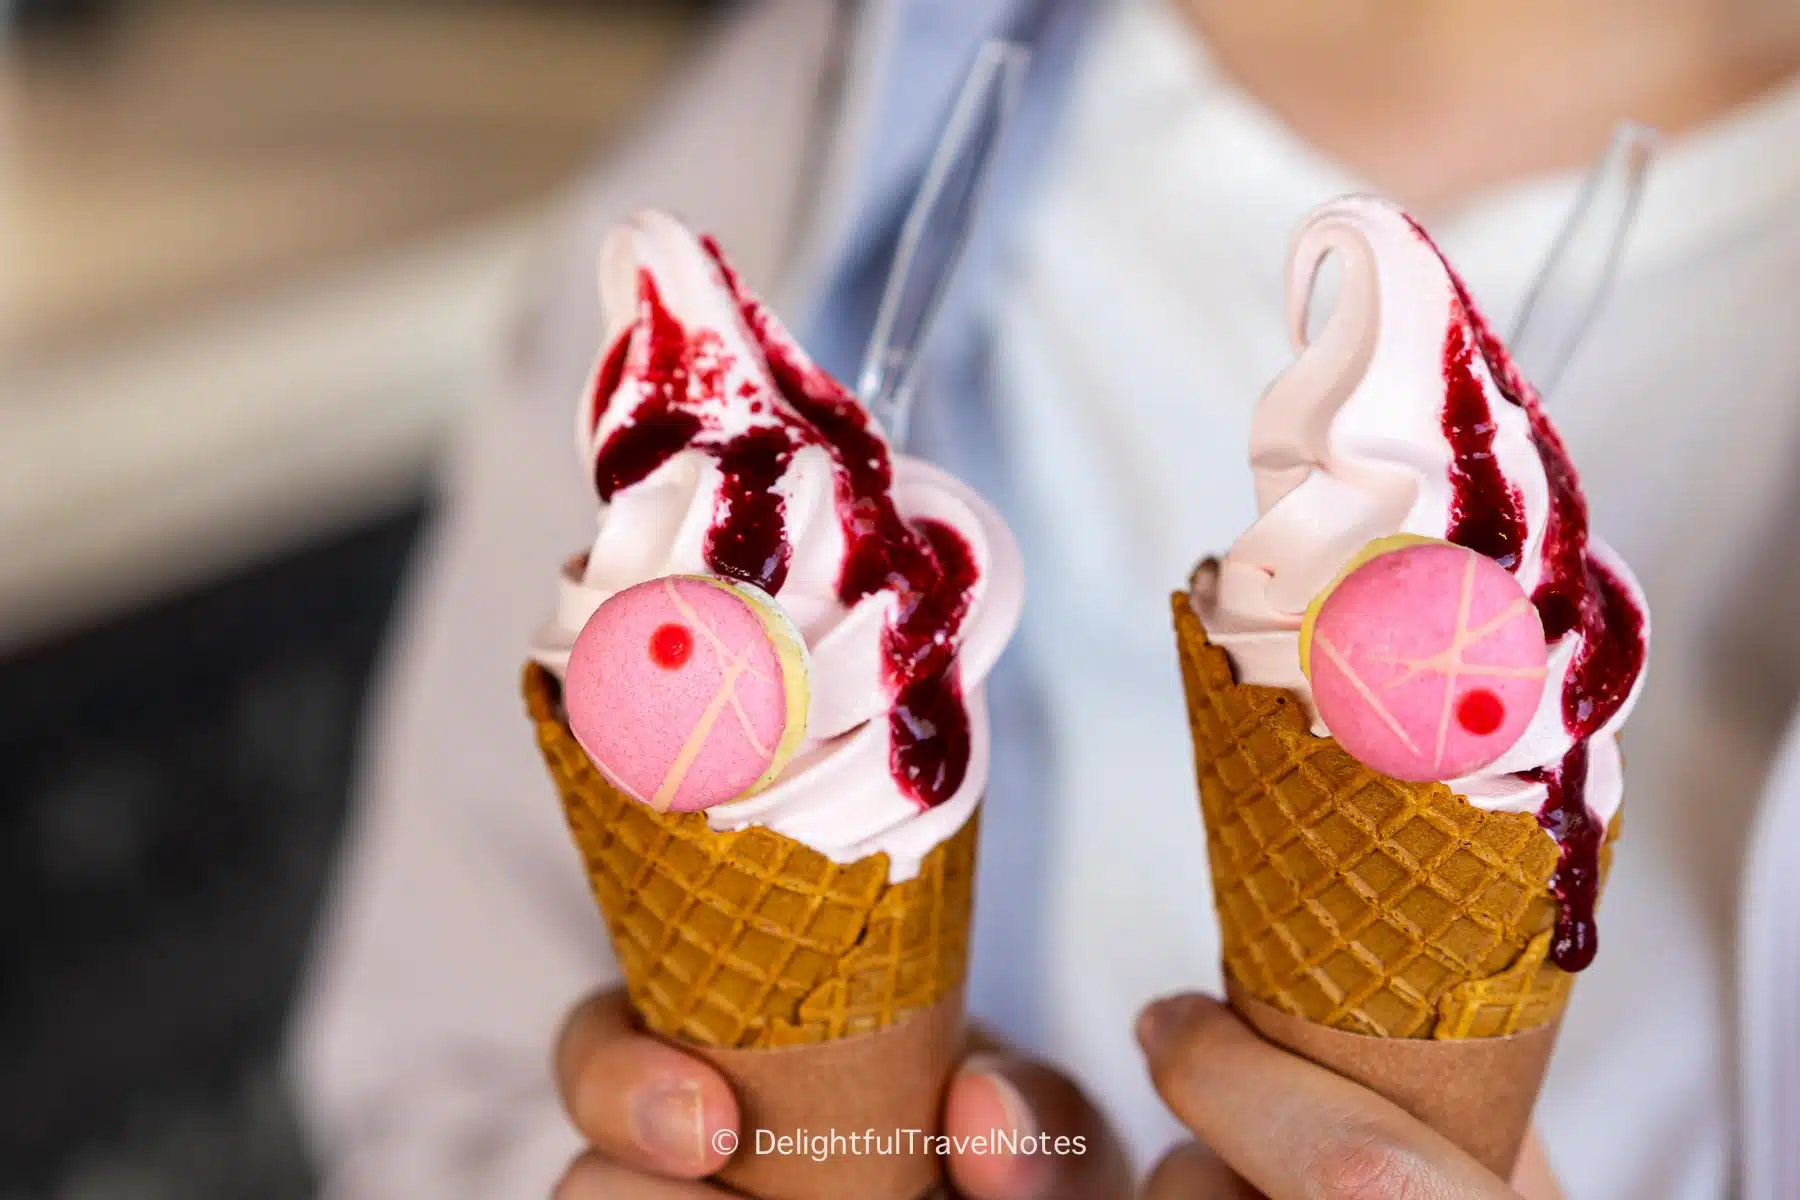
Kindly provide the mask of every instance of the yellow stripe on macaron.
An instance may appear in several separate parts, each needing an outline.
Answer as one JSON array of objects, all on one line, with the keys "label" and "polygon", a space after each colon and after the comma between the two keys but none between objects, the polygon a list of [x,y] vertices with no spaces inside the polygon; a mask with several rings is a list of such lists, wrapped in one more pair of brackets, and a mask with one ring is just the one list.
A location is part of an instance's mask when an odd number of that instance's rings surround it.
[{"label": "yellow stripe on macaron", "polygon": [[804,741],[808,725],[810,697],[810,664],[804,639],[784,609],[775,598],[755,585],[735,580],[709,576],[695,576],[714,586],[730,592],[743,601],[759,619],[776,653],[783,686],[786,717],[782,735],[764,772],[738,799],[746,798],[765,789],[775,782]]}]

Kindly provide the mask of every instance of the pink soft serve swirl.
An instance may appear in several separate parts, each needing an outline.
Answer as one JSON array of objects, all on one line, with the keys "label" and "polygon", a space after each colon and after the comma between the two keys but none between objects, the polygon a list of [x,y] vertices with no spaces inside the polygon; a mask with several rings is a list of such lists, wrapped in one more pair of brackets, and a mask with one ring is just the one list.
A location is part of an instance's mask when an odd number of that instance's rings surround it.
[{"label": "pink soft serve swirl", "polygon": [[[660,213],[645,212],[616,228],[605,241],[600,274],[607,337],[577,419],[577,441],[600,500],[594,545],[560,580],[558,613],[533,650],[539,661],[560,673],[576,633],[605,598],[636,583],[668,574],[716,574],[738,578],[771,591],[807,643],[812,686],[806,742],[776,784],[754,797],[706,810],[715,828],[767,825],[842,862],[885,851],[895,880],[916,872],[920,858],[966,823],[986,785],[988,728],[983,682],[1017,624],[1024,576],[1010,531],[970,488],[921,461],[891,453],[853,398],[811,362],[711,244]],[[966,742],[939,756],[949,766],[927,777],[908,777],[895,764],[933,760],[901,742],[913,722],[894,715],[931,688],[957,706]],[[908,626],[935,603],[940,644],[906,657]],[[871,569],[872,539],[879,539],[900,573],[891,577]]]}]

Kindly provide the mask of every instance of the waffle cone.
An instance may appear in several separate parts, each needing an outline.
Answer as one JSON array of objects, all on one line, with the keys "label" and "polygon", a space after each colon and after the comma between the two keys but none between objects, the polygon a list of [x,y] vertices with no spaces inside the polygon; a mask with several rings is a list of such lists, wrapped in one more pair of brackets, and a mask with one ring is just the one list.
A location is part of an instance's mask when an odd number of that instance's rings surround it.
[{"label": "waffle cone", "polygon": [[[1531,814],[1483,811],[1439,783],[1407,783],[1373,772],[1328,738],[1312,734],[1299,699],[1281,689],[1237,683],[1227,654],[1210,643],[1188,594],[1176,593],[1173,608],[1227,976],[1242,993],[1282,1013],[1335,1030],[1378,1037],[1445,1040],[1509,1037],[1554,1024],[1564,1009],[1574,978],[1547,960],[1558,906],[1549,886],[1560,850]],[[1601,868],[1610,861],[1610,835]]]},{"label": "waffle cone", "polygon": [[755,826],[732,832],[714,831],[702,813],[658,812],[615,789],[595,768],[561,716],[558,682],[534,664],[525,668],[526,705],[611,938],[631,1003],[646,1028],[665,1037],[723,1049],[762,1049],[812,1044],[879,1032],[960,993],[966,970],[978,821],[974,819],[928,855],[915,878],[890,885],[885,853],[841,865],[789,837]]}]

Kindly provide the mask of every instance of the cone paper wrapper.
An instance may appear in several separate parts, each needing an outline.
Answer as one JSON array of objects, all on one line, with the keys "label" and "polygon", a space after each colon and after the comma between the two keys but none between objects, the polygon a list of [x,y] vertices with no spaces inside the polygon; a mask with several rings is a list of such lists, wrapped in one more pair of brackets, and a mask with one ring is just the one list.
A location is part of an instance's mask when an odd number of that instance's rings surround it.
[{"label": "cone paper wrapper", "polygon": [[1459,1039],[1386,1038],[1345,1032],[1289,1015],[1252,997],[1233,981],[1227,980],[1228,997],[1235,1010],[1267,1040],[1374,1091],[1436,1130],[1504,1179],[1510,1177],[1522,1146],[1553,1047],[1559,1021],[1509,1036]]},{"label": "cone paper wrapper", "polygon": [[[740,1107],[739,1148],[716,1178],[735,1190],[758,1200],[910,1200],[937,1193],[942,1173],[940,1160],[928,1150],[928,1138],[939,1133],[943,1094],[963,1038],[963,1001],[959,992],[878,1032],[819,1043],[772,1049],[721,1048],[678,1043],[684,1051],[710,1061],[731,1083]],[[850,1153],[847,1136],[871,1132],[890,1154]],[[817,1158],[803,1139],[829,1138],[835,1132],[847,1140],[827,1144]]]}]

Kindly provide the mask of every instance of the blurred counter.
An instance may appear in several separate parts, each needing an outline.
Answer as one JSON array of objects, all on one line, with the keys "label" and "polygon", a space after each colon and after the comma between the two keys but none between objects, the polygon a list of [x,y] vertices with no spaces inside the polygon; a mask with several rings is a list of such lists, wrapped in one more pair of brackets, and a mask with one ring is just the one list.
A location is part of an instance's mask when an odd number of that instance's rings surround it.
[{"label": "blurred counter", "polygon": [[112,338],[9,371],[0,413],[0,649],[111,615],[417,498],[446,421],[480,389],[489,371],[501,310],[530,221],[513,217],[308,282],[250,296],[143,333]]},{"label": "blurred counter", "polygon": [[15,47],[0,62],[0,547],[0,648],[102,617],[413,500],[449,417],[488,381],[522,254],[547,197],[597,155],[670,66],[695,25],[691,6],[563,7],[212,3],[135,8],[93,40]]}]

